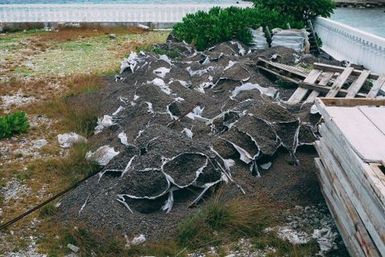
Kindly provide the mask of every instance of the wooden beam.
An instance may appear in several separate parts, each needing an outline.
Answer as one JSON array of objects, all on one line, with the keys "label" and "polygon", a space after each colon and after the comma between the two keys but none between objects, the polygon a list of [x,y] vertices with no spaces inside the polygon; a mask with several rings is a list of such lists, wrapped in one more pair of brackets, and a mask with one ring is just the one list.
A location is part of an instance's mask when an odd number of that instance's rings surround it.
[{"label": "wooden beam", "polygon": [[[327,94],[330,90],[330,87],[322,86],[315,84],[311,84],[302,82],[299,86],[302,87],[309,89],[316,90],[322,93],[323,93]],[[347,92],[347,90],[345,89],[340,89],[339,91],[339,95],[344,96],[346,96]],[[365,98],[367,95],[362,93],[358,93],[357,96]],[[334,97],[327,97],[329,98],[333,98],[334,100]]]},{"label": "wooden beam", "polygon": [[[320,82],[317,84],[320,86],[327,86],[327,85],[330,80],[334,75],[334,72],[326,72],[322,73]],[[309,103],[313,103],[318,96],[319,96],[320,92],[320,91],[317,90],[313,90],[307,98],[305,102],[305,104]]]},{"label": "wooden beam", "polygon": [[[313,64],[314,68],[324,70],[322,71],[338,72],[340,73],[344,71],[345,67],[337,66],[330,65],[322,63],[315,63]],[[369,79],[376,79],[380,76],[379,75],[375,73],[372,73],[369,75]],[[360,70],[354,69],[352,73],[354,75],[358,76],[364,71]]]},{"label": "wooden beam", "polygon": [[[348,94],[347,92],[346,98],[354,98],[366,81],[370,74],[370,71],[368,70],[363,70],[363,71],[359,76],[348,89]],[[380,89],[379,87],[378,90]]]},{"label": "wooden beam", "polygon": [[353,71],[354,69],[351,67],[346,67],[343,72],[339,75],[331,87],[330,91],[327,93],[326,97],[333,97],[337,96],[338,93],[346,81]]},{"label": "wooden beam", "polygon": [[[297,89],[292,95],[287,102],[289,104],[296,104],[302,101],[302,100],[306,95],[308,91],[308,89],[302,87],[298,87]],[[322,73],[322,71],[318,70],[312,70],[306,78],[305,77],[304,83],[314,84]]]},{"label": "wooden beam", "polygon": [[300,80],[297,80],[293,78],[288,77],[279,73],[264,67],[260,66],[258,68],[263,70],[274,75],[283,79],[287,81],[292,83],[299,84],[300,82]]},{"label": "wooden beam", "polygon": [[292,66],[270,61],[263,58],[259,57],[257,63],[257,67],[262,67],[260,66],[267,68],[266,66],[269,66],[273,68],[281,70],[287,72],[289,72],[301,79],[305,79],[308,74],[308,71],[302,68]]},{"label": "wooden beam", "polygon": [[326,106],[347,106],[345,107],[352,106],[356,106],[360,105],[369,106],[385,106],[385,99],[378,99],[358,98],[349,99],[343,98],[320,98],[315,101],[318,103],[318,106],[323,106],[322,109]]},{"label": "wooden beam", "polygon": [[382,75],[374,82],[373,86],[367,96],[367,98],[375,98],[380,90],[381,88],[385,86],[385,75]]}]

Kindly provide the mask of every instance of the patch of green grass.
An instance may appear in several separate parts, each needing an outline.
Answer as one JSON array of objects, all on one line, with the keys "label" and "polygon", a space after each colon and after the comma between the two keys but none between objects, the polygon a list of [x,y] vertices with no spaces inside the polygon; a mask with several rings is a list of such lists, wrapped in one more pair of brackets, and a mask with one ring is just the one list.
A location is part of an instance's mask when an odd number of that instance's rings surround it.
[{"label": "patch of green grass", "polygon": [[178,59],[179,56],[180,58],[180,52],[178,49],[172,48],[165,48],[157,46],[141,46],[136,49],[138,53],[139,52],[141,51],[146,52],[152,52],[159,55],[167,55],[169,58],[174,59]]},{"label": "patch of green grass", "polygon": [[56,214],[57,212],[57,208],[54,203],[50,202],[52,203],[49,203],[44,206],[40,209],[40,214],[39,212],[40,217],[44,217],[43,218],[52,216]]},{"label": "patch of green grass", "polygon": [[0,116],[0,139],[5,138],[9,138],[15,135],[27,132],[29,125],[27,117],[25,112],[16,112],[2,116]]},{"label": "patch of green grass", "polygon": [[31,175],[30,173],[22,172],[17,172],[15,176],[15,178],[19,181],[23,183],[29,179],[30,179]]}]

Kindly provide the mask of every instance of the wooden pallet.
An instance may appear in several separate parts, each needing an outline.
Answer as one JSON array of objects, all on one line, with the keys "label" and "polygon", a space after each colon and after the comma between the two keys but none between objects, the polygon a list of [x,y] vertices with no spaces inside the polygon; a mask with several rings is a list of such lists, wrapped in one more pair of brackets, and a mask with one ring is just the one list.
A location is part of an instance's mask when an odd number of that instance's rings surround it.
[{"label": "wooden pallet", "polygon": [[[358,70],[351,67],[343,67],[335,66],[319,63],[314,63],[314,68],[299,85],[299,86],[287,102],[289,104],[297,104],[301,102],[308,103],[314,102],[315,98],[322,95],[328,97],[338,97],[353,98],[357,97],[366,98],[376,98],[379,93],[384,93],[385,85],[385,74],[381,75],[375,74],[368,70]],[[372,84],[369,90],[363,90],[363,86],[369,79]],[[353,82],[346,88],[343,87],[352,76],[356,76]]]},{"label": "wooden pallet", "polygon": [[301,83],[307,76],[309,72],[309,71],[300,67],[296,67],[279,63],[275,62],[269,61],[263,58],[259,58],[257,63],[257,67],[261,70],[265,71],[278,77],[289,82],[291,82],[297,84]]},{"label": "wooden pallet", "polygon": [[319,130],[322,137],[315,144],[320,157],[314,160],[319,171],[318,176],[323,194],[349,252],[354,257],[368,256],[385,257],[385,176],[384,172],[385,146],[385,123],[383,118],[385,114],[385,99],[354,98],[350,99],[342,98],[318,98],[316,102],[317,107],[325,120]]}]

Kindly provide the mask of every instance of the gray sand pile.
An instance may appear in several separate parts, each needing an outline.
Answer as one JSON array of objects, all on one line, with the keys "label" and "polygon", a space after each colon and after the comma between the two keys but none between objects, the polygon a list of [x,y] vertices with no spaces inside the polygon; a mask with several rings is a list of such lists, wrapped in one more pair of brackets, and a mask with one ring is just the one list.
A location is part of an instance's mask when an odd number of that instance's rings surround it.
[{"label": "gray sand pile", "polygon": [[178,49],[179,57],[171,59],[165,55],[142,53],[133,53],[122,63],[121,73],[104,93],[102,105],[106,113],[99,121],[93,137],[96,147],[86,155],[104,166],[101,172],[76,189],[63,199],[61,208],[65,217],[75,216],[89,223],[103,224],[114,230],[144,231],[149,232],[156,227],[154,223],[170,223],[170,216],[174,215],[176,221],[190,212],[188,207],[198,204],[211,190],[223,184],[233,186],[241,194],[248,193],[248,188],[243,188],[242,183],[233,176],[242,172],[242,178],[251,180],[262,175],[269,169],[277,156],[277,151],[287,151],[293,164],[302,165],[295,156],[298,146],[310,144],[315,140],[314,129],[319,117],[310,115],[307,107],[287,108],[279,96],[283,89],[278,88],[267,78],[258,72],[255,64],[259,56],[269,57],[278,54],[282,57],[281,62],[292,64],[298,55],[291,49],[275,48],[252,53],[247,47],[237,42],[225,42],[203,52],[197,52],[187,44],[171,42],[158,46],[166,52],[170,49]]}]

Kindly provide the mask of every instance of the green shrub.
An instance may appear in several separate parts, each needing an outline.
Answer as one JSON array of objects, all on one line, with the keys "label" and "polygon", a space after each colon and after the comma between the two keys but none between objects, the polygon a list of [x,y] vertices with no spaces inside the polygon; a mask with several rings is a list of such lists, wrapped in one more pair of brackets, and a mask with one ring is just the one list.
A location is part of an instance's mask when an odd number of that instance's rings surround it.
[{"label": "green shrub", "polygon": [[287,15],[283,16],[276,11],[266,9],[261,7],[255,8],[243,8],[231,7],[224,9],[217,7],[213,7],[209,12],[199,11],[194,14],[189,14],[183,18],[182,22],[175,25],[173,29],[173,34],[178,40],[182,40],[195,45],[198,50],[203,50],[218,43],[231,40],[235,38],[245,44],[250,44],[252,40],[252,35],[249,28],[257,28],[261,26],[269,26],[270,28],[281,27],[285,27],[287,23],[290,23],[292,27],[302,27],[302,22],[295,22],[293,18]]},{"label": "green shrub", "polygon": [[26,132],[28,130],[29,126],[28,120],[25,113],[23,112],[17,112],[3,116],[0,116],[0,139],[5,138],[9,138],[13,136],[14,135]]},{"label": "green shrub", "polygon": [[333,12],[335,5],[333,0],[253,0],[255,7],[260,8],[265,8],[270,10],[274,10],[278,12],[282,15],[286,15],[288,14],[294,17],[298,21],[305,21],[316,17],[320,15],[325,17],[329,17]]}]

